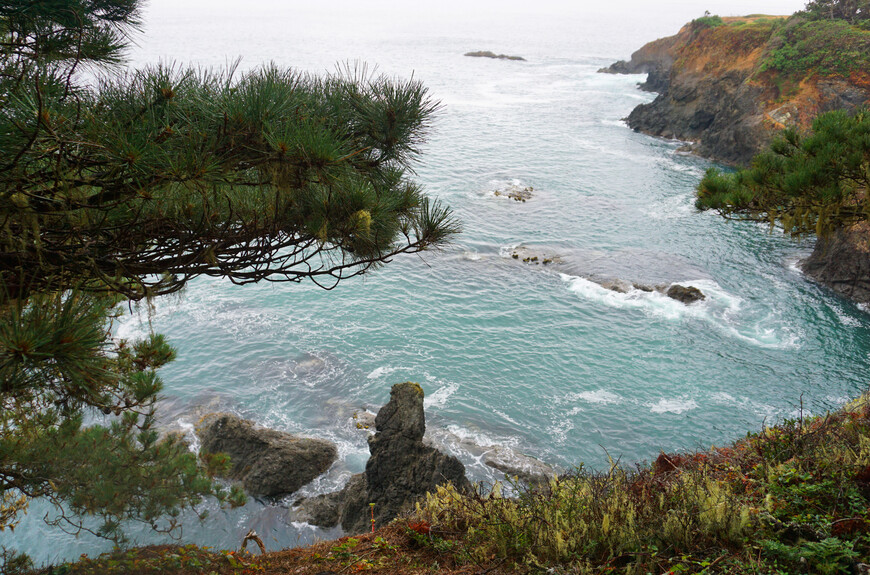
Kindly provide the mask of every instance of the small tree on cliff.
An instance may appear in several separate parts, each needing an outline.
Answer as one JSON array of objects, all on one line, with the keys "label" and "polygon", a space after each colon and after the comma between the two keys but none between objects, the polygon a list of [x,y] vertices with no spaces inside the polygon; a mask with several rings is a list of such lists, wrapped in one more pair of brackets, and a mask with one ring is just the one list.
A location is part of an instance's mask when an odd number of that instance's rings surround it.
[{"label": "small tree on cliff", "polygon": [[781,224],[785,232],[796,235],[813,233],[822,236],[834,230],[870,219],[870,114],[865,110],[851,116],[841,110],[820,115],[815,120],[810,134],[804,135],[793,129],[784,130],[773,142],[768,150],[756,156],[749,168],[732,173],[724,173],[714,168],[707,171],[697,189],[697,208],[714,209],[727,217]]},{"label": "small tree on cliff", "polygon": [[853,24],[863,21],[870,21],[870,0],[812,0],[805,6],[805,13],[814,19],[845,20]]},{"label": "small tree on cliff", "polygon": [[[343,279],[362,274],[403,253],[412,253],[443,244],[457,229],[448,210],[428,200],[406,174],[437,108],[420,84],[373,77],[360,68],[322,79],[272,66],[245,74],[208,72],[167,66],[126,73],[117,68],[138,19],[140,0],[7,1],[0,5],[0,468],[0,529],[14,526],[28,498],[43,497],[57,504],[59,524],[82,530],[81,516],[101,516],[100,535],[119,538],[121,521],[135,519],[171,531],[179,511],[207,495],[228,496],[208,479],[215,466],[203,468],[177,439],[159,439],[153,427],[155,401],[162,385],[155,370],[173,359],[174,351],[159,334],[134,343],[112,339],[111,321],[118,303],[175,292],[196,276],[224,277],[235,283],[312,280],[329,289]],[[100,78],[87,86],[79,74],[83,68]]]}]

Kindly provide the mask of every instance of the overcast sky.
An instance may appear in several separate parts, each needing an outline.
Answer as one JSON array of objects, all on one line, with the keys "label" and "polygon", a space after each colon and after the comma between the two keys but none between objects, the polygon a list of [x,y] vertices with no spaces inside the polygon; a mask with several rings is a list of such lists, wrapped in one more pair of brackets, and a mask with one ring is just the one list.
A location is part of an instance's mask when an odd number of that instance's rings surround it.
[{"label": "overcast sky", "polygon": [[[790,14],[803,8],[806,0],[658,0],[654,2],[634,0],[567,1],[563,0],[436,0],[424,3],[405,0],[330,0],[319,2],[288,0],[147,0],[143,34],[138,36],[133,62],[141,64],[164,60],[217,66],[241,56],[247,66],[273,60],[289,65],[315,67],[358,58],[389,66],[397,54],[372,43],[373,39],[404,41],[409,50],[416,49],[414,39],[458,38],[464,42],[456,51],[487,49],[508,53],[520,51],[528,57],[563,57],[598,56],[605,58],[625,58],[648,41],[677,33],[683,24],[708,12],[724,16],[754,14]],[[402,71],[409,65],[396,60],[396,69]]]},{"label": "overcast sky", "polygon": [[475,14],[524,13],[573,14],[602,11],[615,12],[670,12],[676,15],[700,15],[706,10],[719,15],[743,15],[751,13],[780,14],[789,14],[805,6],[805,0],[680,0],[612,0],[584,1],[552,0],[438,0],[434,2],[413,2],[406,0],[330,0],[326,2],[305,2],[281,0],[150,0],[150,9],[161,11],[216,11],[231,14],[241,11],[334,11],[338,13],[373,11],[403,15],[412,14],[445,14],[460,15],[464,13]]}]

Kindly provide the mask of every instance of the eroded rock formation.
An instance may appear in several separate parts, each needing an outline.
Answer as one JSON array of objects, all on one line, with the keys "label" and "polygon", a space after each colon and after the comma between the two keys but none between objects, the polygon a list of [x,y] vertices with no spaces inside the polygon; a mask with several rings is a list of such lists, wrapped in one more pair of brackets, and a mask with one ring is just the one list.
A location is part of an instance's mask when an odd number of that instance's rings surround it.
[{"label": "eroded rock formation", "polygon": [[337,458],[337,449],[332,443],[325,440],[302,437],[287,433],[256,426],[251,422],[227,413],[218,413],[205,416],[196,427],[196,432],[201,442],[200,452],[204,454],[215,453],[224,453],[230,456],[232,467],[227,478],[239,481],[247,492],[255,496],[279,496],[293,493],[327,470]]},{"label": "eroded rock formation", "polygon": [[457,459],[423,443],[425,420],[423,408],[423,390],[418,384],[408,382],[394,385],[388,402],[378,413],[375,422],[377,432],[369,438],[370,457],[364,473],[353,476],[342,491],[297,502],[296,517],[318,526],[327,527],[340,523],[345,532],[356,533],[367,530],[371,524],[372,510],[369,504],[374,504],[375,526],[384,525],[404,511],[411,510],[416,502],[439,485],[450,481],[461,490],[470,490],[471,486],[465,475],[464,465]]}]

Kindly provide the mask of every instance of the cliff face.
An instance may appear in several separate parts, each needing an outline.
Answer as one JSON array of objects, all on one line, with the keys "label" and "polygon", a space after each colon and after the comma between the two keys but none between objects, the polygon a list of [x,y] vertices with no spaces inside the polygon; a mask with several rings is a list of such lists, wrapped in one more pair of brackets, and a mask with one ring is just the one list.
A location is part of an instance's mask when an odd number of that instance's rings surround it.
[{"label": "cliff face", "polygon": [[660,93],[654,102],[636,107],[626,120],[631,128],[651,135],[688,141],[696,154],[732,165],[744,165],[769,142],[776,131],[786,126],[808,127],[815,116],[822,112],[840,108],[853,109],[870,101],[870,78],[860,69],[845,76],[819,74],[814,70],[802,76],[790,75],[787,79],[769,67],[769,58],[783,43],[783,28],[792,25],[781,18],[755,17],[751,18],[726,18],[721,25],[711,27],[697,21],[686,25],[677,35],[651,42],[633,54],[630,61],[617,63],[602,71],[614,73],[649,73],[648,79],[642,88]]},{"label": "cliff face", "polygon": [[[774,134],[788,125],[807,130],[818,114],[837,109],[853,110],[870,104],[870,33],[841,22],[808,22],[796,17],[717,18],[714,26],[702,20],[685,25],[677,35],[651,42],[633,54],[631,60],[618,62],[601,72],[618,73],[648,73],[648,78],[641,88],[659,93],[654,102],[636,107],[626,120],[634,130],[657,136],[688,141],[693,153],[730,165],[745,165],[772,140]],[[806,274],[837,292],[860,303],[870,304],[870,224],[865,223],[818,240],[813,253],[802,265]]]}]

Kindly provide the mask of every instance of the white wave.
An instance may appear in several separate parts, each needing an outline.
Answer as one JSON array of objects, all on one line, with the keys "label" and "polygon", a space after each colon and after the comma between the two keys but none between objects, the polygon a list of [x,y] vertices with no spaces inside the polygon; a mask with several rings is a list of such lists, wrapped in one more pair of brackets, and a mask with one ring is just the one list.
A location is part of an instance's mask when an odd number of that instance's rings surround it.
[{"label": "white wave", "polygon": [[847,314],[840,306],[836,305],[831,305],[831,309],[833,310],[835,314],[838,318],[841,324],[847,327],[860,327],[862,324],[862,322],[856,318]]},{"label": "white wave", "polygon": [[698,403],[691,399],[677,398],[668,399],[664,398],[655,404],[648,404],[652,413],[669,413],[680,414],[698,408]]},{"label": "white wave", "polygon": [[[676,155],[677,160],[673,157],[668,157],[666,162],[664,164],[670,169],[674,171],[700,177],[705,173],[705,169],[697,165],[688,165],[685,163],[679,161],[680,156]],[[674,154],[682,154],[682,152],[675,151]]]},{"label": "white wave", "polygon": [[510,244],[512,245],[503,246],[499,248],[499,256],[503,258],[510,258],[517,249],[522,246],[522,243]]},{"label": "white wave", "polygon": [[[494,447],[509,444],[516,444],[516,438],[495,438],[489,435],[477,428],[473,429],[455,424],[450,424],[444,429],[458,439],[460,444],[467,442],[480,447]],[[435,429],[432,430],[434,436],[438,437],[438,431]],[[448,441],[453,438],[445,438]]]},{"label": "white wave", "polygon": [[652,219],[661,220],[669,220],[690,217],[694,217],[696,212],[693,200],[691,196],[687,194],[676,196],[672,196],[656,202],[649,207],[649,214]]},{"label": "white wave", "polygon": [[803,269],[800,267],[800,263],[803,259],[799,256],[791,256],[786,261],[787,268],[791,271],[799,275],[804,275]]},{"label": "white wave", "polygon": [[618,395],[602,389],[599,390],[591,391],[586,391],[570,394],[567,397],[573,402],[580,400],[584,401],[588,403],[601,404],[618,403],[622,398]]},{"label": "white wave", "polygon": [[568,289],[584,300],[618,309],[637,310],[653,317],[669,320],[678,320],[688,318],[704,321],[712,324],[727,335],[759,347],[781,349],[794,349],[800,346],[802,332],[782,324],[777,313],[771,312],[759,320],[748,322],[741,317],[743,300],[738,296],[728,293],[713,280],[680,281],[680,285],[695,287],[705,293],[706,299],[689,305],[677,301],[657,291],[649,292],[633,289],[626,293],[615,292],[585,278],[560,274]]},{"label": "white wave", "polygon": [[[626,293],[615,292],[585,278],[560,274],[560,276],[568,285],[569,290],[586,300],[619,309],[636,309],[653,316],[672,320],[687,316],[694,316],[699,317],[708,313],[709,303],[702,301],[688,306],[656,291],[648,292],[636,289],[632,289]],[[694,282],[685,282],[681,285],[690,285]]]},{"label": "white wave", "polygon": [[316,531],[318,528],[306,522],[290,521],[291,525],[298,530],[306,529],[306,528],[311,530]]},{"label": "white wave", "polygon": [[401,367],[385,366],[376,368],[367,375],[367,379],[378,379],[402,369]]},{"label": "white wave", "polygon": [[448,400],[459,388],[459,384],[451,382],[438,389],[433,393],[429,393],[424,399],[424,407],[432,407],[443,408],[446,404]]},{"label": "white wave", "polygon": [[501,411],[493,409],[493,413],[494,413],[504,420],[509,422],[515,425],[519,426],[523,425],[505,413]]},{"label": "white wave", "polygon": [[599,121],[603,125],[612,126],[624,128],[628,127],[627,123],[623,120],[608,120],[607,119]]},{"label": "white wave", "polygon": [[737,400],[731,395],[727,393],[723,392],[717,392],[711,396],[714,401],[726,403],[731,403]]},{"label": "white wave", "polygon": [[572,420],[568,419],[564,419],[555,423],[548,428],[547,431],[551,436],[556,444],[562,445],[566,442],[568,434],[574,429],[574,424]]},{"label": "white wave", "polygon": [[180,419],[176,422],[181,429],[183,435],[187,442],[190,451],[194,453],[199,453],[201,444],[198,436],[195,432],[195,426],[191,423],[184,419]]}]

